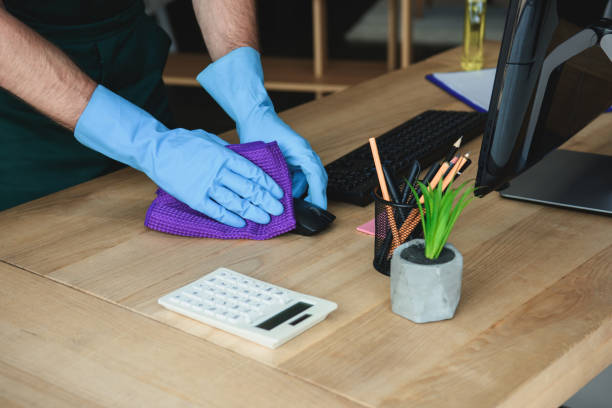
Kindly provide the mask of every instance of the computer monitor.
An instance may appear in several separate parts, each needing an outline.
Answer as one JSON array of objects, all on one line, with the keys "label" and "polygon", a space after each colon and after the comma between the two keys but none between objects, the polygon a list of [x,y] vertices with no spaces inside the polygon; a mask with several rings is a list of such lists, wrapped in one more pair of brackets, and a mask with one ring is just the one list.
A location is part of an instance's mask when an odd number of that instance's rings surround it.
[{"label": "computer monitor", "polygon": [[[502,190],[502,196],[612,214],[612,156],[554,150],[612,106],[612,0],[511,0],[506,21],[486,128],[481,149],[477,179],[477,195],[483,196],[493,190]],[[612,144],[612,129],[607,129],[609,137]]]}]

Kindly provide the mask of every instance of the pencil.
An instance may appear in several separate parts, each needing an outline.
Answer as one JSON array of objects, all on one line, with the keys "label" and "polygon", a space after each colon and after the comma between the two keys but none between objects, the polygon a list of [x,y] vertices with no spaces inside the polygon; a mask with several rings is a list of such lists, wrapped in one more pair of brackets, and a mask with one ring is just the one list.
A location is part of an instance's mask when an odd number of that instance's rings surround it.
[{"label": "pencil", "polygon": [[448,174],[447,174],[442,183],[442,189],[444,190],[451,184],[457,173],[461,168],[467,161],[469,157],[469,153],[466,153],[465,155],[458,160]]},{"label": "pencil", "polygon": [[[387,256],[390,257],[395,249],[399,246],[399,243],[405,241],[410,235],[410,234],[414,228],[410,226],[414,224],[414,220],[419,218],[420,214],[418,208],[414,208],[409,214],[405,221],[402,224],[398,232],[399,236],[398,243],[396,246],[395,244],[395,240]],[[434,176],[431,182],[428,187],[430,190],[435,188],[446,171],[450,166],[446,161],[440,167]],[[422,194],[419,200],[423,205],[424,201],[424,197]]]},{"label": "pencil", "polygon": [[457,152],[459,149],[461,145],[463,136],[461,136],[453,145],[447,155],[445,161],[450,162],[453,157]]},{"label": "pencil", "polygon": [[[375,138],[369,138],[370,145],[380,186],[383,199],[389,202],[391,201],[385,180],[385,177],[382,169],[382,165],[380,159],[376,142]],[[389,205],[385,204],[386,211],[391,229],[393,238],[393,243],[399,246],[399,235],[393,214],[393,210]]]},{"label": "pencil", "polygon": [[472,163],[471,159],[467,159],[467,160],[463,166],[461,167],[457,173],[457,175],[461,175],[471,164]]}]

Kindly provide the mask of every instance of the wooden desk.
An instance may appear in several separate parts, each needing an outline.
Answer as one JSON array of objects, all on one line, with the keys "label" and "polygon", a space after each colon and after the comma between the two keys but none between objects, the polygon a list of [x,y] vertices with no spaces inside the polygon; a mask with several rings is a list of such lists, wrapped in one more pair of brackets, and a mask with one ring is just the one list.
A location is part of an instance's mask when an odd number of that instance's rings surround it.
[{"label": "wooden desk", "polygon": [[[373,239],[356,232],[354,227],[372,217],[373,209],[330,202],[330,210],[339,217],[332,229],[313,239],[290,234],[264,242],[180,238],[147,230],[143,225],[145,211],[154,196],[155,187],[143,174],[127,169],[0,213],[0,406],[153,406],[240,406],[493,407],[557,407],[612,361],[612,218],[506,200],[493,193],[469,205],[450,239],[464,254],[465,264],[462,299],[454,320],[424,325],[416,325],[390,312],[388,279],[372,269]],[[156,304],[156,298],[220,266],[226,266],[259,279],[337,302],[340,307],[328,319],[280,348],[273,351],[166,311]],[[283,118],[310,141],[325,163],[426,109],[467,109],[422,78],[427,72],[457,70],[460,52],[456,50],[283,113]],[[602,115],[568,144],[570,148],[612,153],[608,139],[612,123],[612,115]],[[496,57],[495,45],[487,44],[487,65],[492,66]],[[473,141],[463,149],[477,156],[480,141]]]}]

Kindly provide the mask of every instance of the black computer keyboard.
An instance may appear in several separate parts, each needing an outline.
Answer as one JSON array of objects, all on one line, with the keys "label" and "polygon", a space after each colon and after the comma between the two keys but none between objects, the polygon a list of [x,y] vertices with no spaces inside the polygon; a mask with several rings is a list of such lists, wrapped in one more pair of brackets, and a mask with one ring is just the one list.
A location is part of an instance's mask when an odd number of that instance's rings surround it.
[{"label": "black computer keyboard", "polygon": [[[463,136],[463,143],[483,133],[487,114],[476,112],[442,111],[429,110],[424,112],[386,133],[376,138],[381,161],[397,181],[404,177],[414,159],[418,160],[423,168],[444,157],[458,138]],[[373,201],[372,190],[379,184],[369,144],[367,143],[325,166],[329,177],[327,193],[330,200],[341,201],[364,206]]]}]

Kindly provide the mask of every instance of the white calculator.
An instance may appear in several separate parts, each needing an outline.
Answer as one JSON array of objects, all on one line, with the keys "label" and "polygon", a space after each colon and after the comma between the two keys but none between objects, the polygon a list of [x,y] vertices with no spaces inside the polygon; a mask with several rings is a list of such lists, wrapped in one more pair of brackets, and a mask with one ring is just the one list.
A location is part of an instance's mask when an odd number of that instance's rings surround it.
[{"label": "white calculator", "polygon": [[160,298],[157,302],[166,308],[194,319],[271,348],[276,348],[324,319],[331,312],[337,308],[337,304],[329,301],[292,291],[252,278],[226,268],[220,268],[197,280]]}]

